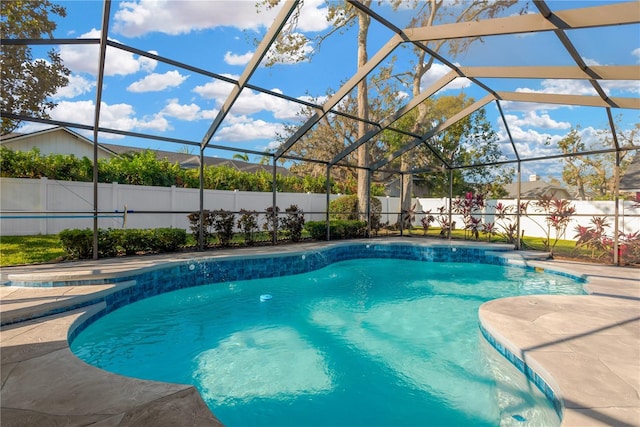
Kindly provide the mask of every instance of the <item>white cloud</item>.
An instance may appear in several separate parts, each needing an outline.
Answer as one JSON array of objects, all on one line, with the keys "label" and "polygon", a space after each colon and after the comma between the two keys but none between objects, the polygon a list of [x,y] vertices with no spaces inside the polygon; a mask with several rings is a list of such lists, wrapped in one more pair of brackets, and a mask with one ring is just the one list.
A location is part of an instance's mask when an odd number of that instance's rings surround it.
[{"label": "white cloud", "polygon": [[[192,90],[202,97],[206,99],[215,99],[219,105],[223,104],[225,100],[231,92],[234,86],[233,84],[220,80],[214,80],[203,85],[197,86]],[[237,80],[237,76],[226,75],[226,76]]]},{"label": "white cloud", "polygon": [[[505,115],[508,124],[510,133],[520,157],[525,159],[528,158],[535,158],[553,154],[557,154],[557,150],[553,150],[553,142],[556,142],[563,137],[544,132],[540,132],[540,129],[524,128],[530,126],[527,122],[526,118],[519,118],[515,114]],[[509,139],[502,119],[497,119],[497,125],[498,131],[497,131],[499,142],[510,145]],[[552,142],[551,146],[546,145],[547,140]],[[537,120],[534,112],[534,121]],[[509,147],[509,152],[513,151]]]},{"label": "white cloud", "polygon": [[131,92],[146,92],[161,91],[170,87],[176,87],[183,83],[188,77],[181,75],[178,71],[175,70],[169,71],[163,74],[153,73],[146,76],[142,79],[135,82],[128,86],[127,90]]},{"label": "white cloud", "polygon": [[283,125],[276,123],[271,123],[260,120],[255,120],[242,116],[236,116],[231,125],[220,128],[216,133],[214,137],[214,141],[235,142],[261,140],[267,139],[274,140],[278,132],[283,132]]},{"label": "white cloud", "polygon": [[328,8],[325,5],[325,0],[306,0],[302,7],[298,21],[298,29],[305,32],[309,31],[316,32],[322,31],[328,28],[330,24],[327,19]]},{"label": "white cloud", "polygon": [[596,66],[601,64],[597,61],[597,60],[589,58],[583,57],[582,58],[583,60],[587,66]]},{"label": "white cloud", "polygon": [[[541,80],[540,89],[524,88],[517,88],[515,92],[528,93],[561,94],[571,95],[599,96],[588,80],[550,79]],[[634,95],[640,94],[640,84],[638,81],[626,80],[600,80],[599,83],[607,95],[611,95],[611,92],[615,90],[630,93]],[[524,105],[520,106],[521,111],[559,108],[559,106],[554,107],[549,105],[533,104],[528,106]],[[596,66],[601,65],[597,60],[585,57],[582,57],[583,61],[589,66]],[[640,60],[640,48],[633,50],[632,54],[637,56]]]},{"label": "white cloud", "polygon": [[[256,30],[269,27],[279,11],[280,5],[269,10],[262,8],[258,14],[256,10],[255,1],[205,1],[140,0],[136,1],[124,1],[119,4],[119,9],[114,16],[114,32],[130,37],[140,36],[152,32],[159,32],[172,35],[185,34],[196,31],[224,27],[233,27],[243,30]],[[326,18],[328,10],[323,0],[306,0],[302,7],[298,18],[297,27],[299,31],[321,31],[327,29],[330,24]]]},{"label": "white cloud", "polygon": [[[141,120],[135,117],[135,112],[132,106],[128,104],[108,104],[102,101],[100,109],[100,127],[103,127],[126,131],[132,131],[142,129],[151,129],[161,131],[166,131],[169,127],[168,122],[157,115],[150,118],[145,118]],[[88,125],[93,125],[95,107],[94,101],[61,101],[50,113],[52,119],[56,120]],[[100,134],[105,138],[122,138],[120,135]]]},{"label": "white cloud", "polygon": [[200,116],[201,114],[202,119],[213,120],[214,120],[219,113],[219,109],[213,109],[209,110],[201,110]]},{"label": "white cloud", "polygon": [[[297,113],[302,107],[296,103],[274,96],[260,92],[255,92],[245,87],[232,107],[233,114],[238,115],[253,114],[262,111],[268,111],[272,113],[275,119],[292,120],[297,118]],[[215,100],[217,106],[223,105],[234,85],[218,80],[213,81],[197,87],[192,90],[206,99],[211,99]],[[280,89],[272,89],[273,92],[282,93]],[[228,77],[237,78],[232,76]]]},{"label": "white cloud", "polygon": [[55,127],[55,126],[33,122],[23,122],[16,131],[25,134],[33,133],[36,132]]},{"label": "white cloud", "polygon": [[[139,71],[145,71],[149,72],[156,68],[157,61],[144,57],[135,56],[131,53],[111,47],[107,47],[104,72],[106,76],[134,74]],[[67,67],[76,73],[85,72],[96,76],[98,72],[98,63],[99,49],[97,45],[62,45],[60,48],[60,55]],[[101,33],[100,30],[92,29],[92,30],[80,36],[80,38],[99,38]]]},{"label": "white cloud", "polygon": [[598,96],[595,90],[587,80],[575,80],[553,79],[546,79],[541,82],[542,89],[521,88],[517,88],[515,92],[528,93],[539,93],[558,94],[581,95]]},{"label": "white cloud", "polygon": [[86,125],[93,125],[95,105],[93,101],[77,101],[73,102],[69,101],[62,101],[51,111],[50,115],[53,120],[57,120],[71,122]]},{"label": "white cloud", "polygon": [[567,122],[559,122],[554,120],[547,114],[538,115],[536,111],[528,111],[522,118],[515,115],[505,115],[505,118],[510,128],[513,126],[532,128],[530,127],[549,129],[567,129],[571,128],[571,123]]},{"label": "white cloud", "polygon": [[631,53],[632,56],[636,57],[636,61],[639,62],[640,62],[640,48],[635,48]]},{"label": "white cloud", "polygon": [[624,93],[628,93],[635,96],[640,95],[640,82],[636,80],[609,80],[599,82],[607,94],[609,94],[614,91],[619,91]]},{"label": "white cloud", "polygon": [[[235,103],[234,102],[233,110],[235,114],[251,114],[263,111],[270,111],[276,119],[292,120],[297,118],[297,112],[303,107],[290,101],[267,94],[259,92],[255,92],[248,89],[244,89]],[[273,88],[272,92],[282,93],[282,91]]]},{"label": "white cloud", "polygon": [[265,151],[270,152],[277,150],[282,144],[282,142],[280,141],[272,141],[268,143],[266,147],[259,147],[260,152],[261,151]]},{"label": "white cloud", "polygon": [[149,117],[145,117],[142,121],[136,121],[136,128],[141,129],[147,129],[159,131],[165,131],[171,129],[171,127],[167,119],[161,114],[156,114]]},{"label": "white cloud", "polygon": [[[541,83],[541,89],[523,88],[517,88],[515,92],[526,93],[560,94],[569,95],[595,96],[599,96],[591,84],[586,80],[545,79]],[[640,92],[640,82],[631,80],[601,80],[599,82],[605,93],[611,96],[613,91],[630,94],[636,97]],[[540,110],[549,110],[564,107],[560,104],[554,105],[550,104],[546,104],[515,102],[504,102],[503,105],[513,110],[523,111]]]},{"label": "white cloud", "polygon": [[[137,58],[137,60],[140,65],[140,69],[147,72],[151,72],[156,68],[158,61],[147,57],[141,56]],[[158,56],[158,52],[154,50],[151,50],[147,52],[153,54]]]},{"label": "white cloud", "polygon": [[177,99],[171,99],[167,105],[162,110],[161,114],[164,115],[180,119],[180,120],[191,121],[202,119],[201,110],[199,106],[192,103],[187,105],[185,104],[179,104]]},{"label": "white cloud", "polygon": [[254,30],[270,26],[278,12],[278,8],[257,13],[254,1],[202,1],[140,0],[138,1],[124,1],[119,4],[120,8],[114,15],[114,32],[130,37],[140,36],[152,32],[159,32],[172,35],[185,34],[195,31],[209,29],[226,26],[235,27],[242,30]]},{"label": "white cloud", "polygon": [[543,104],[531,102],[507,101],[499,101],[504,109],[514,112],[546,111],[558,109],[564,107],[563,105],[559,104]]},{"label": "white cloud", "polygon": [[[561,154],[561,150],[558,146],[558,142],[567,136],[572,127],[558,126],[549,128],[556,130],[561,129],[566,130],[565,132],[553,134],[541,131],[540,127],[536,129],[528,128],[532,126],[540,126],[545,124],[544,115],[542,117],[532,116],[520,118],[514,115],[507,115],[506,118],[509,125],[509,129],[520,158],[526,159],[537,158]],[[586,146],[591,148],[602,144],[601,130],[589,126],[579,130],[579,134]],[[543,175],[555,175],[561,172],[562,161],[552,160],[546,161],[542,160],[536,163],[537,173]],[[498,135],[500,143],[510,144],[502,120],[498,120]],[[551,123],[559,123],[551,120]],[[507,148],[510,152],[513,150]]]},{"label": "white cloud", "polygon": [[305,95],[298,97],[299,100],[319,105],[323,105],[324,104],[329,100],[329,96],[325,95],[322,95],[317,97],[313,97]]},{"label": "white cloud", "polygon": [[84,77],[77,75],[73,74],[68,77],[69,83],[67,86],[59,88],[55,95],[52,97],[56,100],[66,98],[74,98],[80,95],[82,95],[91,91],[96,87],[96,81],[90,81]]},{"label": "white cloud", "polygon": [[[421,91],[428,88],[438,80],[450,72],[451,70],[450,68],[442,64],[434,63],[431,68],[423,77],[421,81]],[[469,87],[471,83],[468,79],[458,77],[444,87],[443,90],[458,89]]]},{"label": "white cloud", "polygon": [[254,54],[253,52],[248,52],[242,55],[236,55],[229,51],[225,53],[224,60],[226,64],[233,65],[247,65],[250,60]]}]

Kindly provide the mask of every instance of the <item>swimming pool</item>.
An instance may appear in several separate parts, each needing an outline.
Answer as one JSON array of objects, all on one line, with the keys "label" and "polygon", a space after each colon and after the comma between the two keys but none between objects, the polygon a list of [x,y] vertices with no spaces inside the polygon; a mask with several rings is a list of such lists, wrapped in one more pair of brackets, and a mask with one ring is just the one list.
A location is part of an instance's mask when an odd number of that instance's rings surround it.
[{"label": "swimming pool", "polygon": [[[220,283],[162,294],[124,307],[90,325],[72,341],[72,351],[91,364],[125,375],[164,381],[195,384],[215,414],[227,425],[424,425],[426,419],[429,425],[547,425],[560,424],[553,407],[516,369],[488,347],[478,331],[477,308],[484,301],[502,296],[541,293],[581,294],[581,284],[564,277],[497,265],[504,259],[473,249],[437,249],[403,245],[345,245],[333,253],[288,255],[273,264],[298,269],[300,263],[309,263],[314,271],[268,279],[246,281],[231,279]],[[209,279],[224,270],[228,276],[241,276],[240,272],[210,264],[187,263],[184,267],[191,272],[198,270]],[[249,271],[262,264],[258,258],[234,265]],[[452,252],[467,262],[416,262],[451,257]],[[270,301],[259,301],[264,292],[274,295]],[[348,259],[362,251],[369,257]],[[477,262],[483,255],[492,265]],[[346,260],[335,262],[337,252]]]}]

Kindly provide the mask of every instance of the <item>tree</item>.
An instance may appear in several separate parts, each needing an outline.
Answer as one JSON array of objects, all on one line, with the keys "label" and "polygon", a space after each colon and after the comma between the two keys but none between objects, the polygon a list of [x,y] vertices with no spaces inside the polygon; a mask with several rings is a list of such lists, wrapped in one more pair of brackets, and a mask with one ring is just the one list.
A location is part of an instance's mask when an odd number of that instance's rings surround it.
[{"label": "tree", "polygon": [[[496,16],[501,12],[518,3],[516,0],[510,0],[495,2],[459,0],[446,1],[442,0],[411,0],[408,5],[406,0],[395,0],[391,3],[394,9],[412,7],[415,11],[408,27],[426,27],[448,22],[464,22],[473,21],[484,18],[491,18]],[[414,97],[418,96],[421,91],[422,79],[433,66],[435,58],[420,47],[414,45],[415,58],[414,71],[398,78],[404,77],[406,86],[411,88]],[[476,37],[469,37],[450,40],[430,41],[425,45],[434,52],[439,53],[446,48],[451,59],[455,59],[460,54],[466,52],[472,43],[480,39]],[[417,108],[416,119],[411,129],[413,133],[423,134],[430,130],[424,126],[434,122],[426,120],[428,115],[429,103],[421,103]],[[403,183],[403,210],[410,209],[413,190],[413,179],[405,179]],[[400,170],[410,170],[411,166],[408,156],[402,156]]]},{"label": "tree", "polygon": [[[367,220],[368,213],[366,212],[369,195],[368,176],[368,168],[370,163],[369,144],[365,143],[360,145],[357,150],[358,164],[359,167],[357,172],[358,182],[357,190],[359,207],[360,220]],[[356,11],[358,23],[357,49],[357,69],[360,70],[365,66],[368,60],[368,56],[366,47],[370,22],[370,16],[358,9]],[[369,106],[367,86],[367,79],[362,79],[357,86],[357,107],[358,117],[362,119],[358,124],[358,128],[357,135],[358,139],[363,138],[368,129],[368,124],[363,120],[369,120]],[[371,0],[365,0],[360,2],[366,7],[371,6]]]},{"label": "tree", "polygon": [[[67,85],[70,72],[63,64],[59,54],[53,49],[47,52],[48,59],[33,59],[31,48],[26,45],[9,45],[3,44],[0,48],[3,63],[0,71],[2,95],[1,101],[1,111],[15,114],[26,115],[42,118],[49,118],[48,111],[57,105],[49,99],[58,89]],[[48,18],[50,14],[66,17],[66,9],[47,0],[34,0],[32,1],[0,1],[1,16],[0,29],[3,38],[24,39],[39,39],[43,34],[52,39],[56,24]],[[2,117],[1,134],[8,134],[20,126],[21,121]]]},{"label": "tree", "polygon": [[[454,0],[445,2],[441,0],[412,0],[408,2],[404,0],[394,0],[389,5],[395,9],[401,8],[413,8],[414,12],[409,27],[426,26],[453,21],[460,22],[495,17],[498,13],[516,4],[516,0],[496,2],[470,2],[466,0]],[[328,36],[352,25],[358,24],[358,54],[357,61],[359,70],[367,61],[367,53],[366,49],[369,23],[368,15],[348,3],[330,3],[328,19],[333,25],[333,29],[327,34],[317,39],[317,47]],[[403,82],[403,91],[409,89],[414,97],[420,95],[422,79],[431,68],[435,58],[429,55],[426,50],[416,46],[414,50],[416,55],[413,70],[396,74],[388,73],[389,82],[399,80]],[[372,143],[364,143],[357,151],[357,163],[360,168],[358,174],[358,192],[360,200],[366,201],[366,169],[370,163]],[[477,38],[467,38],[429,42],[425,46],[437,53],[446,48],[452,58],[465,51]],[[429,104],[425,102],[418,106],[414,113],[408,130],[415,134],[424,134],[430,129],[433,122],[426,120],[429,110]],[[364,120],[369,119],[371,103],[377,96],[368,96],[367,79],[363,79],[357,87],[357,115]],[[289,53],[288,58],[295,57],[302,61],[304,55],[299,49],[306,44],[306,39],[300,33],[292,32],[280,36],[290,41],[280,43]],[[412,190],[412,179],[405,179],[403,187],[404,210],[410,209]],[[403,155],[399,169],[405,171],[412,170],[413,160]],[[366,123],[359,122],[356,136],[363,136],[366,131]],[[272,6],[280,0],[263,0],[263,4]],[[366,7],[371,6],[372,0],[361,2]],[[291,53],[297,49],[297,54]],[[392,82],[386,85],[393,86]]]},{"label": "tree", "polygon": [[[588,165],[580,156],[569,156],[564,158],[564,167],[562,173],[562,178],[565,183],[577,191],[577,197],[581,200],[587,200],[586,179]],[[567,136],[558,142],[558,146],[564,154],[584,152],[586,148],[577,129],[572,129]]]},{"label": "tree", "polygon": [[[591,198],[598,200],[611,200],[615,197],[616,183],[614,178],[615,172],[615,153],[607,153],[584,155],[582,153],[604,148],[613,148],[614,144],[609,129],[596,131],[598,139],[590,144],[583,141],[580,127],[575,127],[565,137],[558,142],[558,146],[567,156],[563,158],[564,166],[562,173],[562,179],[570,188],[574,190],[581,201]],[[618,144],[623,148],[633,146],[640,133],[640,124],[635,124],[635,128],[617,132]],[[624,173],[630,161],[629,151],[620,151],[620,176]]]},{"label": "tree", "polygon": [[249,162],[249,157],[247,153],[236,153],[231,157],[235,160],[239,160],[245,162]]},{"label": "tree", "polygon": [[[426,144],[421,144],[392,163],[395,168],[414,168],[418,170],[430,169],[432,172],[415,173],[416,180],[423,183],[429,197],[444,197],[449,195],[449,175],[444,168],[440,159],[434,155],[432,150],[436,151],[447,164],[455,166],[466,166],[496,162],[501,156],[497,136],[486,116],[485,110],[481,109],[460,120],[442,133],[428,140]],[[453,194],[464,194],[468,192],[478,192],[495,197],[501,195],[502,185],[510,182],[513,175],[513,169],[496,166],[482,166],[453,169]],[[413,128],[418,115],[423,114],[423,121],[431,123],[443,122],[450,116],[472,104],[474,100],[461,94],[456,96],[444,95],[434,99],[428,99],[423,104],[423,111],[414,110],[396,122],[395,127],[401,130],[408,130]],[[398,149],[408,142],[409,137],[395,132],[385,132],[382,137],[392,151]]]}]

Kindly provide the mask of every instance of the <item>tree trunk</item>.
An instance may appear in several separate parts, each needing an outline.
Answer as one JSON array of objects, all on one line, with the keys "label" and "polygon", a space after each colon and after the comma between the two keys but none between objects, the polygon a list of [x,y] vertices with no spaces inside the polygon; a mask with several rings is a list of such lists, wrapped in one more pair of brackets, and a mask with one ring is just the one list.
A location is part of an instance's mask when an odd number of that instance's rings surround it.
[{"label": "tree trunk", "polygon": [[[406,212],[410,211],[412,206],[413,186],[413,175],[407,174],[403,181],[401,197],[402,199],[401,211],[398,218],[398,222],[402,221],[403,216],[402,212]],[[414,99],[420,94],[420,82],[422,78],[431,66],[430,62],[426,64],[424,62],[424,53],[418,57],[420,66],[418,66],[416,72],[413,77],[412,90]],[[412,130],[415,134],[419,131],[427,114],[425,103],[421,103],[418,107],[418,116]],[[411,160],[406,152],[401,158],[401,163],[400,170],[405,171],[410,170],[413,166],[410,162]]]},{"label": "tree trunk", "polygon": [[[367,208],[370,190],[368,183],[368,168],[370,163],[369,154],[369,144],[366,142],[357,149],[358,162],[357,181],[358,207],[360,220],[368,221],[368,215]],[[358,14],[358,40],[357,63],[359,71],[367,62],[368,57],[366,48],[370,17],[359,11]],[[357,94],[358,116],[362,119],[369,120],[369,112],[366,77],[357,85]],[[361,121],[358,124],[358,139],[364,136],[367,131],[367,124]],[[361,2],[368,7],[372,0]]]}]

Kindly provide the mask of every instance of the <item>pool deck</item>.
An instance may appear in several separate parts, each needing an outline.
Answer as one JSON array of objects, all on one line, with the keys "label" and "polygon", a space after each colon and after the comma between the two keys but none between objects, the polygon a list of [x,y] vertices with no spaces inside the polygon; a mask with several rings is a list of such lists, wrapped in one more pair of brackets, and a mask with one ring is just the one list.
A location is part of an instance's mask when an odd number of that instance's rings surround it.
[{"label": "pool deck", "polygon": [[[509,257],[516,263],[524,263],[541,269],[565,272],[586,277],[585,289],[591,294],[582,296],[522,296],[491,301],[482,305],[479,312],[480,324],[502,345],[525,362],[548,383],[564,404],[562,425],[574,427],[605,426],[640,426],[640,269],[626,268],[553,260],[541,260],[526,252],[513,252]],[[131,286],[131,282],[109,283],[98,285],[64,286],[44,288],[0,286],[0,318],[5,326],[0,328],[1,388],[0,426],[90,425],[101,426],[217,426],[222,425],[209,410],[193,386],[146,381],[116,375],[85,364],[70,352],[67,339],[70,329],[79,318],[100,310],[105,302],[90,303],[122,287]],[[256,255],[311,250],[326,246],[326,242],[208,251],[204,253],[186,253],[4,268],[0,272],[0,285],[10,280],[24,282],[70,281],[127,276],[130,272],[159,268],[167,263],[205,256]],[[416,238],[384,238],[382,242],[392,241],[418,243]],[[40,318],[41,313],[62,312]]]}]

